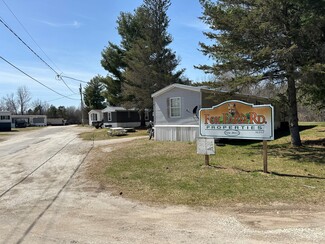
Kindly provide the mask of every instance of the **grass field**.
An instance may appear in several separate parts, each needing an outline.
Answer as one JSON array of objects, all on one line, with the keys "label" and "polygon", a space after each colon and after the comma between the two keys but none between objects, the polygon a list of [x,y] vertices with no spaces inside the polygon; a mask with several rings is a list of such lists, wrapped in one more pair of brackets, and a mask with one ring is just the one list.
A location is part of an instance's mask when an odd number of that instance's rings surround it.
[{"label": "grass field", "polygon": [[115,145],[113,151],[109,153],[96,149],[94,162],[88,173],[116,194],[123,194],[123,196],[145,202],[167,204],[182,204],[194,206],[207,206],[214,207],[241,204],[267,204],[271,203],[306,204],[324,205],[325,201],[325,123],[301,123],[301,136],[304,146],[297,148],[290,146],[290,135],[281,134],[276,140],[268,142],[268,174],[261,173],[263,169],[262,156],[262,143],[258,141],[235,140],[222,141],[216,149],[217,154],[210,157],[210,166],[204,166],[204,155],[196,155],[196,144],[180,142],[158,142],[145,139]]},{"label": "grass field", "polygon": [[109,129],[105,128],[101,129],[96,129],[94,128],[90,130],[92,131],[82,133],[81,132],[80,137],[85,140],[101,140],[114,139],[126,137],[146,136],[148,135],[147,132],[147,130],[143,129],[138,129],[134,132],[128,132],[127,135],[121,136],[111,136],[108,132]]}]

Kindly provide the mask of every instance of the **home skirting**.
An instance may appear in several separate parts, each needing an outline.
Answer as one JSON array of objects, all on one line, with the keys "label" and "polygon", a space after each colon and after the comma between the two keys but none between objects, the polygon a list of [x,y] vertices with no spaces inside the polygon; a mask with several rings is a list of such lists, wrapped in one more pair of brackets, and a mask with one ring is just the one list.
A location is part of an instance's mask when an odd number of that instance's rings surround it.
[{"label": "home skirting", "polygon": [[155,130],[155,140],[160,141],[187,141],[192,142],[196,140],[196,139],[199,135],[199,126],[197,125],[156,125],[154,126]]}]

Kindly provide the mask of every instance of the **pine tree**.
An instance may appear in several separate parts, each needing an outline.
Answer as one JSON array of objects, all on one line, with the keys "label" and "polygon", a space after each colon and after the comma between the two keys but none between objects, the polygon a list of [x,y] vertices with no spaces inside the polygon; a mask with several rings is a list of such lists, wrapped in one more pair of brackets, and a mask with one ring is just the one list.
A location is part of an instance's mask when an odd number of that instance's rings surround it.
[{"label": "pine tree", "polygon": [[105,99],[103,95],[102,96],[103,88],[103,82],[104,78],[98,75],[91,80],[85,88],[84,93],[84,101],[89,110],[94,109],[101,109],[105,108],[105,102],[104,104]]},{"label": "pine tree", "polygon": [[151,94],[173,83],[189,83],[182,76],[184,70],[175,70],[179,64],[179,60],[176,55],[168,46],[172,41],[172,37],[167,31],[169,23],[169,19],[167,15],[167,11],[170,5],[170,0],[144,0],[143,4],[132,13],[121,13],[117,21],[118,27],[118,32],[121,37],[121,43],[118,45],[109,42],[108,46],[103,50],[101,64],[109,73],[105,80],[103,80],[105,87],[104,95],[111,104],[116,105],[120,105],[131,108],[136,108],[143,114],[145,109],[152,109],[152,101]]},{"label": "pine tree", "polygon": [[152,101],[151,94],[173,83],[181,82],[181,76],[185,70],[175,71],[179,62],[174,52],[168,46],[172,41],[172,37],[167,31],[169,20],[167,15],[167,11],[170,5],[170,0],[144,0],[144,4],[136,10],[136,15],[138,32],[141,33],[132,43],[131,47],[125,56],[124,60],[127,65],[124,75],[125,81],[123,85],[123,92],[125,96],[129,98],[130,106],[135,106],[139,109],[152,108]]},{"label": "pine tree", "polygon": [[[204,10],[202,20],[210,26],[211,30],[205,35],[215,43],[211,45],[200,43],[203,53],[215,59],[215,65],[202,65],[198,68],[214,74],[221,84],[225,84],[235,90],[250,84],[266,83],[285,84],[287,88],[290,132],[292,145],[300,146],[301,142],[298,125],[297,102],[297,93],[304,91],[310,95],[312,99],[324,97],[324,90],[320,84],[324,84],[325,57],[325,48],[324,44],[325,36],[325,10],[324,1],[303,0],[299,1],[293,0],[226,0],[214,2],[210,0],[200,0]],[[320,95],[315,96],[315,90],[322,89]],[[318,82],[316,77],[321,78]]]},{"label": "pine tree", "polygon": [[111,105],[119,105],[122,101],[122,88],[123,78],[122,73],[126,65],[123,60],[125,50],[114,44],[109,41],[109,45],[102,52],[102,58],[101,63],[102,67],[109,72],[105,79],[102,79],[105,89],[103,94],[107,100]]}]

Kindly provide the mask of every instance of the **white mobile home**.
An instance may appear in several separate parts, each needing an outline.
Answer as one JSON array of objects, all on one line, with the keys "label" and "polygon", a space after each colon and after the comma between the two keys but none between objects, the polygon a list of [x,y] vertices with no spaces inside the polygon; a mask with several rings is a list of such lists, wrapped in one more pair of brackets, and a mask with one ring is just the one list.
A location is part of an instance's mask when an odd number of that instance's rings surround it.
[{"label": "white mobile home", "polygon": [[[199,134],[199,120],[198,113],[200,108],[211,108],[211,107],[227,100],[240,100],[248,103],[257,104],[268,104],[272,103],[269,99],[255,96],[239,94],[230,94],[225,92],[221,92],[207,87],[198,87],[179,84],[172,84],[152,94],[153,102],[153,107],[155,130],[155,140],[162,141],[195,141]],[[275,107],[275,129],[280,128],[281,122],[286,120],[276,103],[272,105]]]},{"label": "white mobile home", "polygon": [[[123,107],[107,106],[105,109],[101,110],[92,110],[88,113],[89,119],[89,125],[95,125],[99,123],[99,122],[103,124],[104,127],[139,127],[141,124],[141,120],[140,115],[138,111],[134,109],[127,109]],[[145,122],[148,123],[152,118],[152,116],[149,110],[145,110]]]},{"label": "white mobile home", "polygon": [[198,112],[201,106],[201,87],[196,87],[178,84],[172,84],[152,94],[153,102],[153,107],[155,130],[155,140],[164,141],[194,141],[198,136],[199,129]]},{"label": "white mobile home", "polygon": [[26,126],[46,126],[47,124],[47,116],[45,115],[12,115],[12,119],[11,124],[12,128],[19,127],[18,124],[22,122],[23,121],[25,122]]},{"label": "white mobile home", "polygon": [[103,115],[102,110],[96,110],[98,109],[94,110],[96,109],[89,111],[88,115],[89,119],[89,124],[90,126],[93,125],[94,122],[102,121],[103,119]]}]

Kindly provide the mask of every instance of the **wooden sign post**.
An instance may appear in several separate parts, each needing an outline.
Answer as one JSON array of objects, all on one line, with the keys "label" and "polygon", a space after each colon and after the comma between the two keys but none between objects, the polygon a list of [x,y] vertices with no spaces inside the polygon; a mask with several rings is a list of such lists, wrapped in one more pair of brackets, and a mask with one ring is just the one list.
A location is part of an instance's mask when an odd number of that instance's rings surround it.
[{"label": "wooden sign post", "polygon": [[210,165],[209,162],[209,155],[205,155],[205,165]]},{"label": "wooden sign post", "polygon": [[264,173],[268,173],[268,169],[267,158],[267,141],[265,140],[263,140],[263,171]]}]

